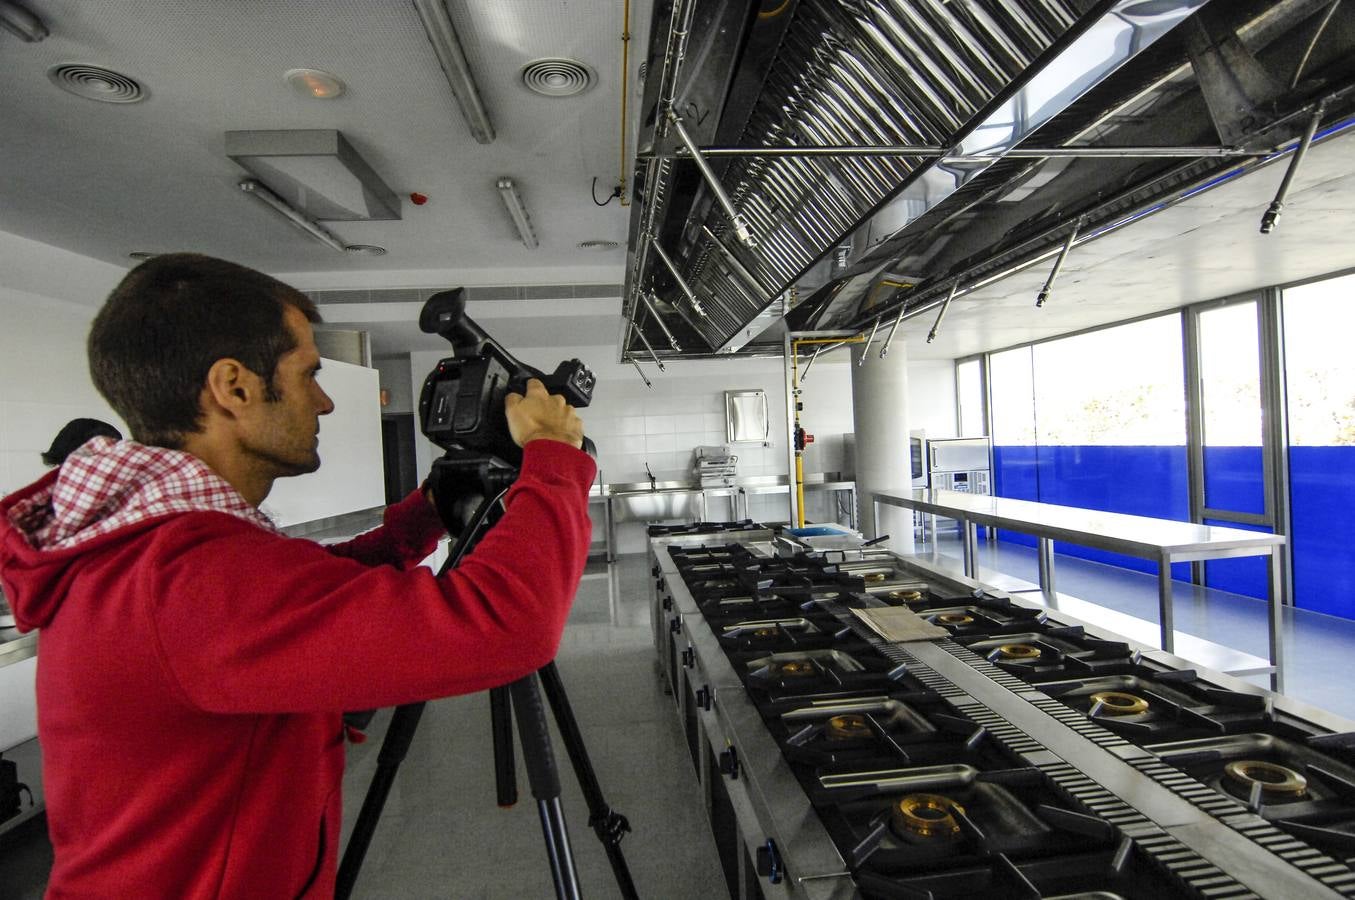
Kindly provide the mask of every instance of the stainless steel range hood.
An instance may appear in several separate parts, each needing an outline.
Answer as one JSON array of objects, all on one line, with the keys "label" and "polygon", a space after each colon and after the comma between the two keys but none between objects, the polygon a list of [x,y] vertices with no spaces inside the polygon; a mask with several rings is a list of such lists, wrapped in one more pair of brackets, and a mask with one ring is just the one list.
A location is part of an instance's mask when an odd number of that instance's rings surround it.
[{"label": "stainless steel range hood", "polygon": [[[780,327],[857,328],[888,315],[932,306],[962,276],[1050,253],[1081,223],[1086,235],[1127,210],[1262,154],[1301,131],[1316,96],[1341,106],[1352,75],[1339,47],[1355,17],[1322,1],[1208,3],[1204,0],[1021,0],[852,0],[768,3],[749,11],[704,0],[675,0],[656,9],[633,209],[621,355],[678,356],[766,352]],[[735,223],[746,223],[750,241],[738,240]]]}]

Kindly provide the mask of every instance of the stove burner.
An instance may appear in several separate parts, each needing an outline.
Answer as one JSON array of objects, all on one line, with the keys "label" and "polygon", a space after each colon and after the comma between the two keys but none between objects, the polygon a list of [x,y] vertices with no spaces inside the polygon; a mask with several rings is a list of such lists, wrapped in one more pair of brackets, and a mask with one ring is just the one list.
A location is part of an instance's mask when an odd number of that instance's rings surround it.
[{"label": "stove burner", "polygon": [[1148,701],[1133,694],[1116,691],[1101,691],[1090,695],[1094,707],[1100,705],[1100,712],[1114,716],[1124,716],[1141,714],[1149,709]]},{"label": "stove burner", "polygon": [[868,572],[861,575],[864,582],[868,584],[876,584],[884,582],[887,577],[886,573],[880,572]]},{"label": "stove burner", "polygon": [[961,613],[944,613],[936,616],[935,620],[937,624],[946,625],[964,625],[973,623],[975,621],[973,617],[967,614]]},{"label": "stove burner", "polygon": [[750,636],[758,638],[770,638],[778,636],[778,630],[774,627],[765,627],[753,630]]},{"label": "stove burner", "polygon": [[906,603],[914,603],[923,601],[924,597],[923,592],[916,590],[896,590],[888,592],[887,596],[889,599],[899,601]]},{"label": "stove burner", "polygon": [[1298,799],[1307,793],[1307,778],[1291,768],[1262,760],[1236,760],[1224,766],[1224,773],[1227,784],[1249,794],[1254,785],[1260,784],[1263,795],[1272,801],[1281,798]]},{"label": "stove burner", "polygon": [[817,669],[811,662],[805,661],[792,661],[780,664],[779,670],[782,675],[798,677],[812,676],[817,674]]},{"label": "stove burner", "polygon": [[1027,644],[1004,644],[997,648],[1000,658],[1007,660],[1027,661],[1039,659],[1043,653],[1040,648]]},{"label": "stove burner", "polygon": [[866,720],[865,716],[856,714],[843,714],[830,717],[824,729],[824,734],[829,740],[840,741],[861,739],[870,737],[872,733]]},{"label": "stove burner", "polygon": [[902,796],[891,807],[891,820],[895,833],[901,838],[911,841],[942,839],[950,840],[959,836],[960,828],[954,813],[964,814],[964,808],[950,798],[940,795],[921,793]]}]

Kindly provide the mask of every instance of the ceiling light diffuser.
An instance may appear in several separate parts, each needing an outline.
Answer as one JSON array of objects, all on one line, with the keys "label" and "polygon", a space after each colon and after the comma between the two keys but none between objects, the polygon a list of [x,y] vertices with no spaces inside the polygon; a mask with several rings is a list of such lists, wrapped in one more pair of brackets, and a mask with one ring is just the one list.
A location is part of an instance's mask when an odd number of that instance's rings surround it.
[{"label": "ceiling light diffuser", "polygon": [[345,91],[346,87],[343,81],[336,76],[322,70],[306,68],[295,68],[284,73],[284,77],[290,86],[306,97],[317,99],[332,99],[341,96]]}]

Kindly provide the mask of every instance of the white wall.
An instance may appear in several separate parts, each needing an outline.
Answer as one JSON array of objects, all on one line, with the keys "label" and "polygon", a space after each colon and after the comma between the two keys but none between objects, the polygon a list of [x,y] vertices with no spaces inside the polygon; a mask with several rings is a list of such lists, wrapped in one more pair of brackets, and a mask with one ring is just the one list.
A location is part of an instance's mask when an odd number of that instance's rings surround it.
[{"label": "white wall", "polygon": [[315,473],[278,480],[262,508],[281,527],[385,505],[379,398],[379,372],[375,369],[332,360],[324,360],[318,381],[335,403],[335,412],[320,419],[319,450],[322,467]]},{"label": "white wall", "polygon": [[126,270],[0,231],[0,494],[13,491],[36,479],[46,470],[39,458],[61,426],[76,416],[106,420],[125,431],[125,426],[94,389],[88,373],[85,339],[99,303],[121,278]]}]

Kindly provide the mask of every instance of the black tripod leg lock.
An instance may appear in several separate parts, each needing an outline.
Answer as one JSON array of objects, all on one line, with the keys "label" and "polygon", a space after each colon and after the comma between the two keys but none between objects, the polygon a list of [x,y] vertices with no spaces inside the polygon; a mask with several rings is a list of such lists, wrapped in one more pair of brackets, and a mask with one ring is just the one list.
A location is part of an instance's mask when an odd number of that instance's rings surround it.
[{"label": "black tripod leg lock", "polygon": [[618,846],[626,834],[632,830],[627,818],[623,815],[605,807],[590,817],[588,823],[602,843],[609,846]]}]

